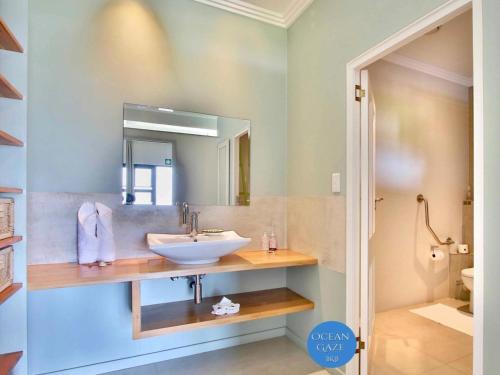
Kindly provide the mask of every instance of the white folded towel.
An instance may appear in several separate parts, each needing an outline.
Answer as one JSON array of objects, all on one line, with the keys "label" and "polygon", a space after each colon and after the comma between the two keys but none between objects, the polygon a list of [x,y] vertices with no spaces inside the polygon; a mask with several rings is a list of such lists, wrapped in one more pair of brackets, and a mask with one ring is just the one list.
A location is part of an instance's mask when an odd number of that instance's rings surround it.
[{"label": "white folded towel", "polygon": [[217,315],[224,315],[235,314],[239,312],[240,308],[240,304],[236,303],[233,303],[232,301],[225,297],[223,297],[220,302],[212,306],[213,308],[212,314]]},{"label": "white folded towel", "polygon": [[86,202],[80,207],[78,214],[77,234],[78,238],[78,262],[81,264],[95,263],[98,259],[99,243],[97,235],[97,214],[94,203]]},{"label": "white folded towel", "polygon": [[108,207],[100,202],[96,202],[95,206],[97,214],[97,235],[99,242],[98,260],[102,262],[113,262],[116,258],[116,251],[114,238],[112,224],[112,210]]}]

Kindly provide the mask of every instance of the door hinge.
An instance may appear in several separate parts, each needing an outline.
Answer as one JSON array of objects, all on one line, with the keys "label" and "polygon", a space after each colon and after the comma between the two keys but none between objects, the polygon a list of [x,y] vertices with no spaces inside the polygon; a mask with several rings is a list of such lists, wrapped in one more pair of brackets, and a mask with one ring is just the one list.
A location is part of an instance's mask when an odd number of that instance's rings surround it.
[{"label": "door hinge", "polygon": [[363,97],[365,97],[366,93],[364,89],[362,89],[360,85],[355,85],[355,100],[359,102],[360,102]]},{"label": "door hinge", "polygon": [[356,349],[356,353],[359,354],[361,350],[365,350],[366,346],[365,341],[363,341],[362,342],[361,337],[357,337],[356,340],[358,343],[358,348]]}]

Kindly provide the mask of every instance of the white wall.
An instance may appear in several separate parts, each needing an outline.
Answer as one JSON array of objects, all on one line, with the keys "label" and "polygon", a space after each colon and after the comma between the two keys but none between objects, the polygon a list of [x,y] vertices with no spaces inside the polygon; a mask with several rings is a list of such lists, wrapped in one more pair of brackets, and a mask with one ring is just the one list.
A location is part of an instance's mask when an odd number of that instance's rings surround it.
[{"label": "white wall", "polygon": [[382,311],[447,297],[449,292],[449,263],[447,246],[441,246],[447,257],[439,263],[432,263],[429,256],[431,245],[436,244],[425,228],[424,206],[417,203],[416,196],[421,192],[429,201],[431,225],[441,239],[451,236],[457,242],[462,241],[462,203],[466,193],[467,159],[467,124],[468,120],[467,89],[440,79],[385,62],[377,62],[369,70],[376,101],[377,115],[377,155],[376,159],[377,195],[385,199],[378,206],[376,217],[376,232],[370,244],[375,247],[376,279],[376,311]]},{"label": "white wall", "polygon": [[165,143],[146,141],[134,140],[132,142],[133,146],[133,162],[136,164],[141,164],[159,166],[165,166],[165,159],[172,159],[173,152],[172,151],[172,143]]}]

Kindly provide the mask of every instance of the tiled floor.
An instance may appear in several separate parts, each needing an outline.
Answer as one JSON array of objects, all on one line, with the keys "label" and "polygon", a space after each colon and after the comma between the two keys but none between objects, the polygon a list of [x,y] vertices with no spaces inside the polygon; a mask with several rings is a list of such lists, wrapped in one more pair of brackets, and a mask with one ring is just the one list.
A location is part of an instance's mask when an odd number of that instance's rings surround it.
[{"label": "tiled floor", "polygon": [[243,375],[306,375],[322,369],[313,363],[306,352],[297,346],[285,336],[273,339],[229,348],[171,360],[159,363],[108,373],[107,375],[212,375],[230,374]]},{"label": "tiled floor", "polygon": [[[409,309],[426,305],[419,305],[376,314],[374,333],[370,350],[370,375],[398,375],[415,374],[438,375],[457,375],[472,374],[472,337],[460,332],[410,312]],[[466,304],[464,302],[451,299],[438,301],[455,307]]]}]

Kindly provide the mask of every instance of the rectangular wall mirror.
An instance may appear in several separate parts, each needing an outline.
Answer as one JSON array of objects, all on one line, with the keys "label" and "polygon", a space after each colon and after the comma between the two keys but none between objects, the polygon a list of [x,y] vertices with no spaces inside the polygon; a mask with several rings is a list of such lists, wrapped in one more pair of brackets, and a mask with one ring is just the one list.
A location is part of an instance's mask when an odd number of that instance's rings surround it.
[{"label": "rectangular wall mirror", "polygon": [[250,205],[250,121],[226,117],[179,111],[169,108],[132,104],[124,104],[122,186],[123,203],[139,205],[177,205],[183,202],[196,205]]}]

